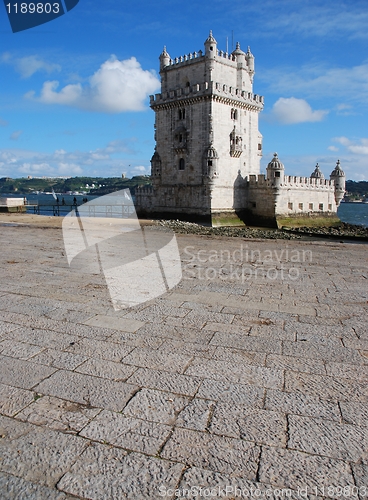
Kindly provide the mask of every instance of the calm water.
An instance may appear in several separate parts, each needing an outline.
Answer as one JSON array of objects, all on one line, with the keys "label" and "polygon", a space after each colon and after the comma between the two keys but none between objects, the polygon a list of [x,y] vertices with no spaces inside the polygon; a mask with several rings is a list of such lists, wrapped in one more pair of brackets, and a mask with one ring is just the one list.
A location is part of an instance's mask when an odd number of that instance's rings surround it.
[{"label": "calm water", "polygon": [[341,203],[338,209],[337,213],[340,219],[344,222],[352,224],[361,225],[368,227],[368,203]]},{"label": "calm water", "polygon": [[[341,203],[338,209],[338,217],[344,222],[352,224],[362,225],[368,228],[368,203]],[[25,196],[30,203],[35,202],[42,206],[40,213],[42,215],[52,215],[53,213],[52,205],[55,205],[55,198],[50,194],[47,195],[43,194],[29,194]],[[60,215],[66,215],[71,210],[71,206],[73,203],[74,195],[58,195],[60,203]],[[87,198],[89,202],[97,196],[79,195],[75,195],[78,205],[83,204],[83,198]],[[26,195],[20,194],[11,194],[7,195],[3,194],[0,196],[15,197],[23,197]],[[34,213],[33,208],[28,208],[27,213]],[[65,201],[65,206],[62,206],[62,197]]]},{"label": "calm water", "polygon": [[[36,204],[40,205],[40,215],[53,215],[53,207],[56,203],[56,201],[52,194],[28,194],[26,195],[18,193],[16,194],[0,194],[4,197],[18,198],[22,198],[26,197],[28,204]],[[73,203],[74,197],[77,199],[77,206],[83,204],[83,199],[87,197],[88,201],[96,198],[98,196],[80,195],[56,195],[59,199],[60,215],[64,216],[71,211]],[[34,208],[32,207],[27,208],[27,213],[34,214]],[[65,202],[65,205],[62,205],[62,198]]]}]

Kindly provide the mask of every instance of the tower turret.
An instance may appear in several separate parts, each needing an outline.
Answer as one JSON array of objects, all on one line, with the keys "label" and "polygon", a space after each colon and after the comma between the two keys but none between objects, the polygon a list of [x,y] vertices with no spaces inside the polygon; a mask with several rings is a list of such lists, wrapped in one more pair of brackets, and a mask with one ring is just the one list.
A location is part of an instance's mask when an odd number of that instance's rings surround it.
[{"label": "tower turret", "polygon": [[321,171],[318,163],[317,162],[315,169],[312,173],[310,177],[313,178],[317,179],[324,180],[324,175]]},{"label": "tower turret", "polygon": [[233,56],[235,56],[238,63],[245,63],[245,56],[246,56],[245,52],[242,51],[240,47],[240,43],[238,41],[236,44],[236,48],[232,53]]},{"label": "tower turret", "polygon": [[215,59],[215,58],[217,54],[217,42],[215,38],[213,37],[212,30],[211,30],[207,39],[204,44],[205,48],[205,56],[211,59]]},{"label": "tower turret", "polygon": [[161,160],[160,156],[157,151],[156,147],[155,146],[155,151],[150,161],[151,163],[151,172],[152,184],[156,184],[159,179],[160,181],[161,175]]},{"label": "tower turret", "polygon": [[209,118],[209,146],[204,150],[203,157],[203,175],[206,181],[210,183],[218,176],[218,164],[219,156],[213,144],[214,139],[213,122],[213,117],[210,113]]},{"label": "tower turret", "polygon": [[330,180],[333,180],[335,185],[335,196],[336,206],[338,207],[345,194],[345,185],[346,177],[344,172],[341,168],[340,164],[340,160],[338,160],[335,169],[331,172],[330,176]]},{"label": "tower turret", "polygon": [[251,82],[253,82],[253,78],[255,71],[254,57],[250,50],[250,48],[248,45],[248,49],[246,55],[245,55],[248,65]]},{"label": "tower turret", "polygon": [[169,66],[170,62],[170,56],[166,50],[166,46],[164,46],[163,51],[160,55],[159,57],[160,63],[160,71],[161,71],[167,66]]},{"label": "tower turret", "polygon": [[277,153],[274,153],[274,156],[270,163],[268,164],[267,169],[267,179],[272,187],[279,187],[284,181],[284,166],[280,161],[278,158]]}]

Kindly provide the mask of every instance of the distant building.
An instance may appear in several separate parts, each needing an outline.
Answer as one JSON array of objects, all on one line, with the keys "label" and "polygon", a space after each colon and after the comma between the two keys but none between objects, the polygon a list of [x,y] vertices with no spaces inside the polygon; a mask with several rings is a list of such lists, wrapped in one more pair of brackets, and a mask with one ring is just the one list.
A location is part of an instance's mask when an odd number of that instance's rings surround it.
[{"label": "distant building", "polygon": [[254,57],[249,48],[243,53],[238,42],[235,49],[231,54],[218,50],[216,41],[211,32],[204,44],[204,51],[190,53],[172,60],[165,47],[160,57],[161,93],[151,97],[151,107],[155,112],[155,151],[151,160],[152,187],[142,187],[136,190],[137,211],[140,215],[194,219],[202,219],[214,224],[239,217],[248,222],[274,224],[278,216],[325,215],[334,214],[344,194],[345,186],[345,177],[339,163],[327,181],[317,166],[310,178],[284,176],[284,167],[276,155],[267,168],[267,175],[260,175],[260,159],[262,155],[262,136],[258,129],[258,114],[263,108],[263,97],[253,93]]}]

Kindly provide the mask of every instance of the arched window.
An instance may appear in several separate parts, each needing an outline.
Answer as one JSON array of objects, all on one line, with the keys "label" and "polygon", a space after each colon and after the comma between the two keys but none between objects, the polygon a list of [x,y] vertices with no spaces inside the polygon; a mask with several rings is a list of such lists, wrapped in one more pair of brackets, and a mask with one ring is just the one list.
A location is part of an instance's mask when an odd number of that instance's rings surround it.
[{"label": "arched window", "polygon": [[178,112],[178,116],[179,120],[185,119],[185,109],[179,109]]},{"label": "arched window", "polygon": [[231,112],[231,119],[233,120],[237,120],[238,116],[237,110],[236,109],[232,109]]},{"label": "arched window", "polygon": [[185,168],[185,162],[183,158],[180,158],[179,163],[179,170],[184,170]]}]

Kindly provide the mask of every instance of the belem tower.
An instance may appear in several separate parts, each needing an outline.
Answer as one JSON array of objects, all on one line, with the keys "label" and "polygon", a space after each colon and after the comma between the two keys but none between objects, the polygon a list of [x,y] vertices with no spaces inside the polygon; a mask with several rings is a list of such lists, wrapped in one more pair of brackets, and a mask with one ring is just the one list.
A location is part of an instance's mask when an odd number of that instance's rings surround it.
[{"label": "belem tower", "polygon": [[255,70],[254,57],[249,48],[246,52],[242,51],[238,42],[232,54],[218,49],[216,41],[211,31],[202,50],[172,60],[165,47],[160,56],[161,93],[150,97],[150,105],[155,113],[155,150],[151,160],[152,187],[141,188],[136,191],[137,214],[144,216],[201,220],[213,224],[224,224],[241,219],[244,223],[276,226],[278,219],[289,217],[319,217],[334,216],[345,192],[345,176],[339,161],[327,181],[317,165],[310,177],[285,176],[284,166],[278,158],[276,153],[268,165],[266,175],[260,173],[260,161],[262,154],[262,137],[258,128],[258,115],[264,107],[264,98],[253,93],[253,81]]}]

